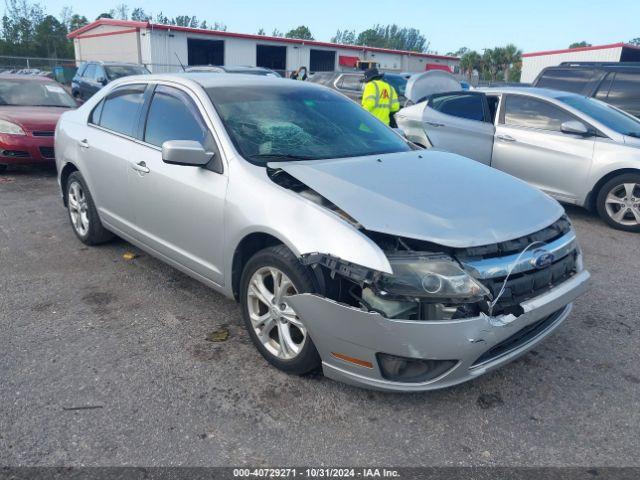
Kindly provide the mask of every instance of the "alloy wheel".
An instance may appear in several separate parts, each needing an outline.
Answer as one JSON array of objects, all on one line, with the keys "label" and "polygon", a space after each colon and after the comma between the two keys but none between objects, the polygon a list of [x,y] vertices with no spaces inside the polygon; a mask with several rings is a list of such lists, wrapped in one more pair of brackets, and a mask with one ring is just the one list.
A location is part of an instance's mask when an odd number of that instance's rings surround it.
[{"label": "alloy wheel", "polygon": [[605,206],[608,216],[617,223],[627,226],[635,226],[640,225],[640,184],[634,183],[623,183],[612,188],[607,195],[605,199]]},{"label": "alloy wheel", "polygon": [[86,236],[89,230],[88,203],[82,186],[79,182],[75,181],[69,186],[68,195],[68,204],[69,212],[72,224],[77,233],[82,237]]},{"label": "alloy wheel", "polygon": [[286,301],[285,297],[298,293],[296,288],[287,275],[275,267],[262,267],[253,274],[248,285],[247,300],[249,317],[257,337],[266,350],[280,360],[291,360],[298,356],[304,347],[308,332],[293,309]]}]

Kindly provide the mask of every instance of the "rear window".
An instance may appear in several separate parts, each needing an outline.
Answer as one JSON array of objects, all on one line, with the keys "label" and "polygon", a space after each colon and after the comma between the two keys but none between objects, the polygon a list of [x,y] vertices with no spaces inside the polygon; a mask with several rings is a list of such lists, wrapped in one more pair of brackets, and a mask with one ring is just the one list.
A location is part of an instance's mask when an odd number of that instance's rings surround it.
[{"label": "rear window", "polygon": [[615,76],[612,83],[607,97],[606,102],[616,106],[636,116],[640,116],[640,74],[630,73],[622,73],[618,72]]},{"label": "rear window", "polygon": [[115,80],[122,77],[136,75],[142,75],[150,73],[144,66],[130,65],[111,65],[105,66],[106,74],[110,80]]},{"label": "rear window", "polygon": [[117,89],[109,95],[100,107],[101,111],[99,120],[92,115],[91,119],[102,127],[129,136],[134,136],[134,132],[138,124],[138,115],[144,99],[144,95],[145,85],[132,85]]},{"label": "rear window", "polygon": [[440,96],[438,95],[432,97],[429,103],[430,107],[442,113],[469,120],[484,121],[484,108],[482,96],[477,94],[445,94]]},{"label": "rear window", "polygon": [[590,69],[583,69],[555,68],[544,71],[535,86],[537,87],[553,89],[577,93],[582,93],[586,85],[591,81],[595,74],[595,71]]}]

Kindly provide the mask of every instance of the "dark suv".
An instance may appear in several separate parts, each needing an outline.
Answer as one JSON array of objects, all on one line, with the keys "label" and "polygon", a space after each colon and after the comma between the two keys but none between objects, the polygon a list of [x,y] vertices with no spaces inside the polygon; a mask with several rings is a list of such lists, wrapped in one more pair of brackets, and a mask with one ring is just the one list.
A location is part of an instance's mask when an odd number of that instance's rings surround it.
[{"label": "dark suv", "polygon": [[601,100],[640,118],[640,62],[614,63],[580,62],[566,62],[558,66],[548,67],[543,70],[533,82],[533,86],[572,92]]},{"label": "dark suv", "polygon": [[72,95],[77,99],[85,101],[108,83],[119,78],[127,76],[148,74],[150,73],[145,66],[136,64],[109,62],[92,61],[81,64],[72,80]]}]

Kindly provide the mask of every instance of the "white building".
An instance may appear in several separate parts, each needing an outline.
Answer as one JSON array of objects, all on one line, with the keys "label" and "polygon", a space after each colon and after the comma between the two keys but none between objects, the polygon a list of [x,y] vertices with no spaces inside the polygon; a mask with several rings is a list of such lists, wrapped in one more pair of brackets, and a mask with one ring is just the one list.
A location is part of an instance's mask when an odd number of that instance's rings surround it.
[{"label": "white building", "polygon": [[546,67],[559,65],[564,62],[619,62],[640,61],[640,47],[638,47],[623,43],[616,43],[607,45],[593,46],[559,50],[526,53],[522,55],[522,67],[521,82],[525,83],[529,83],[533,82],[539,73]]},{"label": "white building", "polygon": [[282,72],[294,70],[305,65],[310,72],[321,71],[348,70],[355,68],[356,60],[376,61],[382,70],[415,72],[433,69],[447,69],[453,72],[459,64],[459,59],[455,57],[369,47],[351,46],[315,41],[217,31],[144,22],[100,19],[68,34],[74,43],[75,57],[77,62],[93,60],[129,62],[144,64],[153,72],[180,71],[180,63],[187,65],[241,65],[266,67]]}]

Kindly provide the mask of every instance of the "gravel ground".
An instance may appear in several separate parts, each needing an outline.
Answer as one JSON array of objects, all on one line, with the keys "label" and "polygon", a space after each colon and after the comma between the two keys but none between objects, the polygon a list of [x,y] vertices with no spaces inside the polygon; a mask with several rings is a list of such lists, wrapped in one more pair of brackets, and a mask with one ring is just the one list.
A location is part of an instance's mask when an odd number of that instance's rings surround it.
[{"label": "gravel ground", "polygon": [[[590,292],[578,300],[573,313],[557,333],[529,354],[496,372],[448,390],[419,394],[392,394],[367,391],[339,384],[323,377],[301,378],[279,373],[260,357],[242,328],[238,305],[122,241],[91,249],[76,240],[60,200],[53,171],[23,169],[0,176],[0,465],[336,465],[383,465],[406,466],[447,465],[640,465],[640,325],[640,235],[614,231],[586,211],[570,208],[593,280]],[[209,342],[207,336],[223,327],[231,334],[225,342]],[[138,255],[133,261],[122,258],[127,251]]]}]

